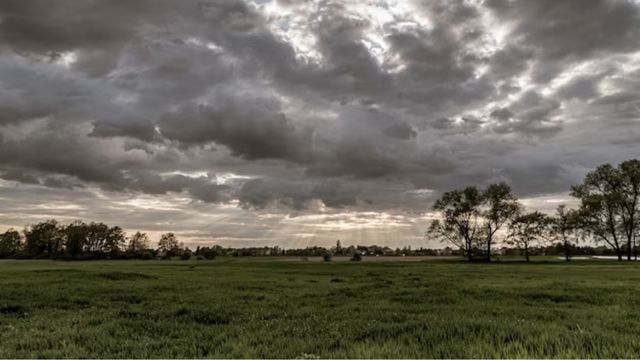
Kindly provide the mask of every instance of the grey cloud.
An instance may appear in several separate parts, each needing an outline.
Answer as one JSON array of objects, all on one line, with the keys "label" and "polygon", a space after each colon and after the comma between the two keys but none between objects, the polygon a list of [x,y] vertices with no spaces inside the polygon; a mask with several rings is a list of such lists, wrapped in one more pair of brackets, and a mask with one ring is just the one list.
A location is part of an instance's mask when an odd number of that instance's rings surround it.
[{"label": "grey cloud", "polygon": [[279,102],[272,98],[254,97],[249,93],[230,94],[223,92],[217,92],[208,103],[199,105],[193,104],[186,105],[176,111],[163,116],[159,123],[160,131],[165,138],[189,144],[199,144],[214,141],[228,147],[234,155],[252,160],[274,158],[289,159],[295,161],[303,161],[307,155],[311,134],[308,129],[299,129],[282,113]]},{"label": "grey cloud", "polygon": [[11,180],[27,184],[40,184],[40,180],[35,176],[24,171],[19,169],[10,169],[1,173],[0,175],[3,179],[7,180]]},{"label": "grey cloud", "polygon": [[561,59],[569,57],[589,56],[595,53],[608,51],[621,52],[636,51],[639,44],[640,32],[638,25],[640,21],[640,12],[637,5],[630,1],[595,0],[560,2],[552,0],[534,1],[488,1],[484,3],[495,12],[502,19],[514,21],[515,25],[510,35],[517,41],[532,47],[545,59]]},{"label": "grey cloud", "polygon": [[624,104],[632,102],[640,101],[640,92],[618,92],[613,94],[604,96],[597,99],[592,102],[593,104],[600,105],[607,105]]},{"label": "grey cloud", "polygon": [[[403,13],[391,3],[309,2],[279,1],[283,14],[272,16],[261,12],[272,3],[253,4],[245,1],[89,1],[70,4],[42,0],[30,2],[4,1],[0,6],[0,170],[3,178],[20,183],[56,187],[56,191],[87,191],[81,187],[97,187],[114,195],[152,194],[159,197],[184,196],[193,200],[192,208],[237,200],[245,208],[268,209],[273,206],[311,212],[320,200],[328,208],[428,208],[425,199],[415,200],[411,191],[429,189],[437,192],[450,187],[508,178],[524,193],[563,191],[573,178],[564,170],[569,165],[591,166],[596,160],[617,161],[633,153],[632,137],[620,137],[637,126],[640,83],[637,70],[638,34],[638,5],[625,1],[559,2],[555,1],[415,2],[416,13]],[[214,173],[236,175],[222,185],[213,180]],[[389,16],[371,16],[370,5]],[[496,40],[498,26],[507,33],[501,41]]]},{"label": "grey cloud", "polygon": [[493,110],[490,114],[491,117],[496,119],[500,121],[505,121],[509,120],[514,117],[514,114],[507,108],[501,108],[499,109]]},{"label": "grey cloud", "polygon": [[590,76],[580,76],[572,79],[566,84],[559,89],[557,93],[564,98],[569,99],[574,99],[587,100],[599,96],[598,84],[600,77],[595,78]]},{"label": "grey cloud", "polygon": [[383,133],[388,136],[402,140],[408,140],[417,136],[417,134],[411,126],[406,123],[398,123],[386,128]]}]

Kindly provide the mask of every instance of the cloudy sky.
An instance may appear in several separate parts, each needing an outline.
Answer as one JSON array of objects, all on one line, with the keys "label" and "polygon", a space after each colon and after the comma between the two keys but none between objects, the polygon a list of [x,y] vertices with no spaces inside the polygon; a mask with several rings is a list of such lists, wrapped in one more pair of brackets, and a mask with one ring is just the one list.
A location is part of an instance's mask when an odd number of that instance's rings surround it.
[{"label": "cloudy sky", "polygon": [[279,245],[289,247],[333,244],[337,238],[348,244],[438,246],[423,238],[432,202],[442,191],[473,184],[507,181],[530,209],[548,210],[567,200],[567,189],[598,164],[640,157],[640,3],[622,0],[451,1],[401,0],[215,0],[211,1],[119,0],[54,1],[50,0],[2,0],[0,8],[0,230],[46,219],[100,221],[150,233],[155,240],[160,232],[173,231],[187,243],[244,246]]}]

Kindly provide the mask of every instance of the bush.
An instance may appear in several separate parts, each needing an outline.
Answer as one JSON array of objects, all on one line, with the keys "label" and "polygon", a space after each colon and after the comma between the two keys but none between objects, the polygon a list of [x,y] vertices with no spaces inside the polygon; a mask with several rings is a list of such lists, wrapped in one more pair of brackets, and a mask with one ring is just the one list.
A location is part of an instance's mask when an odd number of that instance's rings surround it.
[{"label": "bush", "polygon": [[350,261],[361,261],[362,259],[362,257],[360,253],[356,252],[351,258]]},{"label": "bush", "polygon": [[330,262],[332,259],[332,255],[330,254],[325,254],[323,257],[324,261],[326,262]]},{"label": "bush", "polygon": [[189,260],[191,257],[191,251],[187,250],[184,250],[180,256],[180,259],[183,260]]},{"label": "bush", "polygon": [[155,258],[156,256],[153,250],[146,250],[141,252],[140,251],[139,257],[140,259],[145,260],[150,260]]}]

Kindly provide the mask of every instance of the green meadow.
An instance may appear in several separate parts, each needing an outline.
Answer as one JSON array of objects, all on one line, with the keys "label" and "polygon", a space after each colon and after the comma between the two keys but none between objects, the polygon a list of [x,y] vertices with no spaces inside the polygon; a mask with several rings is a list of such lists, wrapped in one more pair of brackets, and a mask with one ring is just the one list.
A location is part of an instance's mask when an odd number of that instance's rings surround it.
[{"label": "green meadow", "polygon": [[0,260],[0,357],[5,358],[301,358],[490,358],[495,357],[640,358],[640,266],[636,264],[603,261],[543,262],[508,262],[475,264],[458,261],[390,261],[334,262],[229,258],[210,261],[94,261],[78,262],[23,260]]}]

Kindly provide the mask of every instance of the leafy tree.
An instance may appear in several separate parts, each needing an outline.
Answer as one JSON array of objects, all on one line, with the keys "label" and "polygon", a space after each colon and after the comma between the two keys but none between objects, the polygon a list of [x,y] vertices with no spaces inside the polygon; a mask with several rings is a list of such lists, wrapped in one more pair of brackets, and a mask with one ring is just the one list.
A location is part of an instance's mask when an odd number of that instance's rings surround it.
[{"label": "leafy tree", "polygon": [[84,252],[88,248],[89,226],[81,221],[76,221],[64,227],[64,233],[66,240],[65,246],[67,254],[71,255],[72,258]]},{"label": "leafy tree", "polygon": [[579,218],[579,226],[583,233],[607,244],[616,252],[618,259],[622,261],[624,234],[625,236],[625,216],[623,186],[622,177],[619,170],[608,164],[600,166],[587,174],[582,184],[577,185],[572,188],[572,195],[580,199]]},{"label": "leafy tree", "polygon": [[494,242],[496,233],[506,224],[519,213],[521,207],[516,197],[512,192],[510,186],[505,183],[490,184],[482,194],[484,209],[481,213],[485,221],[486,251],[487,261],[491,261],[491,247]]},{"label": "leafy tree", "polygon": [[576,245],[572,244],[577,238],[577,232],[579,227],[581,217],[579,212],[575,210],[566,210],[566,205],[562,204],[558,206],[555,216],[554,216],[549,219],[550,223],[549,233],[550,237],[553,241],[559,241],[562,245],[566,261],[570,261],[572,248]]},{"label": "leafy tree", "polygon": [[61,227],[57,221],[52,219],[47,221],[35,224],[29,227],[24,230],[26,250],[28,255],[35,256],[40,256],[45,255],[52,256],[62,252],[64,243],[64,235]]},{"label": "leafy tree", "polygon": [[509,224],[509,228],[507,237],[510,244],[518,247],[524,249],[525,257],[526,261],[529,262],[529,249],[536,241],[545,236],[548,231],[550,223],[549,217],[542,213],[536,211],[529,213],[519,215],[512,220]]},{"label": "leafy tree", "polygon": [[430,226],[428,233],[429,234],[444,242],[449,242],[461,249],[469,261],[473,260],[476,254],[481,241],[481,236],[483,225],[481,207],[483,203],[483,194],[477,187],[468,187],[462,190],[454,190],[444,193],[441,198],[437,200],[432,208],[442,217],[433,221]]},{"label": "leafy tree", "polygon": [[178,241],[174,233],[166,233],[162,234],[158,244],[158,252],[163,254],[164,256],[169,257],[174,256],[178,254],[180,249]]},{"label": "leafy tree", "polygon": [[116,255],[123,249],[126,242],[126,235],[122,228],[116,226],[108,228],[105,238],[104,246],[103,247],[103,251],[112,255]]},{"label": "leafy tree", "polygon": [[149,239],[146,233],[142,233],[138,231],[130,237],[128,245],[127,250],[134,254],[139,254],[149,249]]},{"label": "leafy tree", "polygon": [[219,250],[222,255],[222,250],[220,246],[216,246],[212,248],[206,247],[198,248],[196,252],[197,255],[201,255],[205,258],[203,259],[211,260],[215,259],[215,257],[219,254]]},{"label": "leafy tree", "polygon": [[20,252],[21,242],[21,237],[19,232],[11,228],[0,235],[0,258],[7,258],[14,257]]}]

